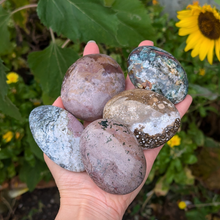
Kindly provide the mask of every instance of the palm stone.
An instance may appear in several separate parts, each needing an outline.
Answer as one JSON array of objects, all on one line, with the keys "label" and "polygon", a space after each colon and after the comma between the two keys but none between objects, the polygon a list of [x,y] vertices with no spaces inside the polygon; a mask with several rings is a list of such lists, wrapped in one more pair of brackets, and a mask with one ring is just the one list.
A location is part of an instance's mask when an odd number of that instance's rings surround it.
[{"label": "palm stone", "polygon": [[179,113],[174,104],[167,99],[163,96],[159,94],[149,90],[137,89],[129,90],[122,92],[115,96],[110,100],[106,103],[103,113],[103,117],[117,121],[129,127],[129,128],[135,135],[139,143],[142,147],[146,149],[158,147],[165,143],[175,135],[179,128],[181,119]]},{"label": "palm stone", "polygon": [[98,119],[87,126],[81,135],[80,144],[80,149],[84,165],[87,172],[92,179],[96,184],[99,187],[105,191],[112,194],[126,194],[131,192],[137,188],[143,181],[146,173],[146,160],[142,149],[139,145],[133,133],[124,125],[113,120],[103,119]]},{"label": "palm stone", "polygon": [[139,88],[153,91],[163,95],[173,103],[176,104],[180,102],[184,99],[187,94],[188,90],[188,84],[187,75],[180,63],[175,59],[173,55],[159,48],[152,46],[142,46],[133,50],[129,56],[127,61],[128,65],[128,73],[131,81],[136,88]]},{"label": "palm stone", "polygon": [[33,109],[29,117],[30,128],[34,138],[36,142],[43,152],[52,160],[61,167],[70,171],[81,172],[85,170],[82,162],[81,155],[79,149],[79,142],[81,134],[84,128],[82,124],[71,114],[67,111],[63,109],[53,106],[40,106],[34,109]]}]

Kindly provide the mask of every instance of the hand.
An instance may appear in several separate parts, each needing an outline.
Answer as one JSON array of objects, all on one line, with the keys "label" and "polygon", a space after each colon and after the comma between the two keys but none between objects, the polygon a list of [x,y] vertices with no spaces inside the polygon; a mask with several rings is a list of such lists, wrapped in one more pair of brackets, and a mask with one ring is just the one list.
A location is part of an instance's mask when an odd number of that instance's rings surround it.
[{"label": "hand", "polygon": [[[148,176],[154,162],[154,161],[162,147],[163,146],[153,149],[144,150],[144,154],[146,158],[147,163],[147,167],[145,179],[142,183],[136,190],[129,194],[123,195],[115,195],[107,193],[100,189],[91,179],[86,172],[78,173],[68,171],[62,168],[56,164],[45,155],[44,154],[44,158],[55,180],[60,193],[60,209],[56,218],[56,220],[65,220],[74,219],[81,220],[79,219],[100,220],[111,219],[115,220],[122,219],[125,211],[129,205],[137,195],[143,186]],[[185,99],[180,103],[176,105],[181,117],[185,114],[189,107],[192,101],[191,96],[187,95]],[[95,42],[88,42],[84,50],[83,55],[91,54],[95,54],[99,53],[99,48]],[[126,90],[135,89],[128,76],[126,79]],[[53,105],[59,107],[64,108],[60,96],[54,103]],[[149,41],[142,41],[139,46],[149,45],[153,45],[153,42]],[[85,127],[92,122],[84,122]]]}]

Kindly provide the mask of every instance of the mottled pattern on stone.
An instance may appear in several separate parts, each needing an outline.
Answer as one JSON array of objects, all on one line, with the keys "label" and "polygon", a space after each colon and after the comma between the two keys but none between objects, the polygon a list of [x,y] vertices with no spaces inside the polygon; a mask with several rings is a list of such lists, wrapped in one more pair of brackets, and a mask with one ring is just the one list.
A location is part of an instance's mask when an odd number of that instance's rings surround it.
[{"label": "mottled pattern on stone", "polygon": [[79,149],[79,142],[81,134],[83,130],[83,125],[71,114],[65,110],[54,106],[40,106],[31,111],[29,118],[30,128],[34,138],[36,142],[43,152],[52,160],[61,167],[71,171],[80,172],[85,170],[82,162],[81,155]]},{"label": "mottled pattern on stone", "polygon": [[98,119],[87,126],[83,132],[80,141],[80,149],[84,165],[87,172],[93,180],[100,188],[109,193],[116,194],[126,194],[131,192],[137,188],[142,182],[145,176],[146,170],[146,162],[142,148],[138,146],[138,143],[132,132],[125,126],[117,122],[110,120],[102,119]]},{"label": "mottled pattern on stone", "polygon": [[165,143],[174,136],[175,133],[177,132],[180,125],[180,116],[178,111],[172,102],[171,102],[163,96],[159,94],[149,90],[137,89],[132,90],[128,90],[120,93],[107,102],[103,112],[103,117],[106,118],[113,119],[128,126],[135,135],[140,145],[144,148],[153,148],[158,147]]},{"label": "mottled pattern on stone", "polygon": [[184,70],[179,62],[169,53],[163,50],[153,46],[143,46],[137,48],[133,50],[129,56],[128,61],[128,73],[132,83],[133,83],[136,88],[139,88],[153,91],[163,95],[173,103],[176,104],[180,102],[184,99],[187,94],[188,90],[188,83],[187,76]]},{"label": "mottled pattern on stone", "polygon": [[61,98],[66,109],[70,112],[76,117],[88,121],[92,121],[102,117],[103,109],[106,102],[119,92],[124,91],[125,87],[125,80],[124,75],[119,65],[115,60],[108,56],[103,54],[93,54],[84,56],[75,62],[68,70],[64,78],[61,91]]}]

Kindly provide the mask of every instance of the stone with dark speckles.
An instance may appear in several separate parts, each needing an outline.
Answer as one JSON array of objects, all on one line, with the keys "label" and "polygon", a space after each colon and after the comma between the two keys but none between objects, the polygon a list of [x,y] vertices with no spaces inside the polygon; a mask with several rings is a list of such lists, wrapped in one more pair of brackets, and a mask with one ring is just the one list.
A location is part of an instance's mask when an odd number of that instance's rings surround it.
[{"label": "stone with dark speckles", "polygon": [[106,103],[103,113],[103,117],[107,118],[112,119],[129,127],[136,137],[139,143],[145,149],[158,147],[165,143],[175,135],[179,128],[181,119],[178,111],[172,102],[171,102],[163,96],[159,94],[149,90],[137,89],[129,90],[122,92],[115,96],[110,100]]},{"label": "stone with dark speckles", "polygon": [[83,130],[83,125],[71,114],[67,111],[63,109],[53,106],[40,106],[31,111],[29,118],[30,128],[34,138],[36,142],[43,152],[52,160],[57,164],[63,168],[72,171],[77,172],[81,172],[85,170],[82,162],[81,155],[79,149],[79,142],[81,134]]},{"label": "stone with dark speckles", "polygon": [[152,46],[142,46],[133,50],[129,56],[128,61],[128,73],[132,83],[133,83],[136,88],[151,90],[158,93],[163,95],[173,103],[176,104],[180,102],[184,99],[187,94],[188,90],[188,83],[187,76],[183,68],[179,62],[169,53],[159,48]]},{"label": "stone with dark speckles", "polygon": [[146,171],[146,162],[142,148],[138,144],[136,139],[131,131],[127,127],[120,123],[111,120],[103,119],[98,119],[87,126],[81,135],[80,144],[80,149],[84,165],[87,172],[92,179],[100,188],[109,193],[114,194],[126,194],[131,192],[137,188],[143,181]]}]

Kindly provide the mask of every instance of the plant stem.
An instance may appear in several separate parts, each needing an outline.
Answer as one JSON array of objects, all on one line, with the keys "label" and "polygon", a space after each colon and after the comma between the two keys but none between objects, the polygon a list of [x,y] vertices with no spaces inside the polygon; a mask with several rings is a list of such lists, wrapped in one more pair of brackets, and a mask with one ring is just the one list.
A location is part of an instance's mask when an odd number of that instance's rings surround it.
[{"label": "plant stem", "polygon": [[52,38],[52,42],[55,43],[55,37],[52,29],[50,28],[49,27],[51,38]]},{"label": "plant stem", "polygon": [[63,48],[72,40],[68,39],[67,39],[61,47],[62,48]]},{"label": "plant stem", "polygon": [[6,1],[7,0],[1,0],[0,3],[0,5]]},{"label": "plant stem", "polygon": [[37,7],[37,4],[31,4],[29,5],[28,5],[21,7],[17,9],[12,12],[11,11],[11,15],[15,14],[15,13],[24,9],[30,8]]},{"label": "plant stem", "polygon": [[194,204],[190,205],[190,208],[197,207],[201,207],[212,206],[216,206],[220,205],[220,202],[215,202],[213,203],[198,204]]}]

